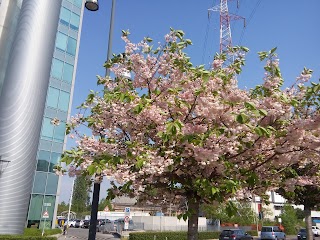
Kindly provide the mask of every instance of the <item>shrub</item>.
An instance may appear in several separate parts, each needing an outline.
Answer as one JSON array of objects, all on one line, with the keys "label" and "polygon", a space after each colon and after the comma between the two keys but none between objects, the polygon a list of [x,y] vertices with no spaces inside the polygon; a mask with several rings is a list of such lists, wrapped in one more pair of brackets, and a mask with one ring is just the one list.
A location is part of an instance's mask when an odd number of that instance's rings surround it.
[{"label": "shrub", "polygon": [[[129,236],[129,240],[154,240],[156,236],[156,240],[168,240],[166,239],[175,240],[183,240],[187,239],[187,232],[177,231],[179,232],[172,231],[168,232],[144,232],[130,233]],[[198,232],[199,240],[211,239],[215,239],[219,238],[219,236],[220,232]]]},{"label": "shrub", "polygon": [[252,236],[258,236],[258,232],[255,230],[251,230],[249,231],[245,231]]}]

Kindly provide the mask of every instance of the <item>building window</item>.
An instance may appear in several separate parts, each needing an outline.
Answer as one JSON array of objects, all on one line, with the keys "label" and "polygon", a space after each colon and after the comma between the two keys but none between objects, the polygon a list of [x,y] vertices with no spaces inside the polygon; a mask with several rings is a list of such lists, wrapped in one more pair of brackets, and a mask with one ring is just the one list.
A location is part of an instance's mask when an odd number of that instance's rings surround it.
[{"label": "building window", "polygon": [[57,126],[55,128],[54,134],[53,138],[54,136],[54,141],[61,142],[65,141],[64,140],[65,135],[66,125],[64,122],[62,122]]},{"label": "building window", "polygon": [[50,152],[46,151],[44,151],[40,150],[38,154],[37,169],[37,171],[49,172],[48,171],[50,160]]},{"label": "building window", "polygon": [[68,26],[72,29],[77,31],[79,28],[80,16],[77,14],[72,12],[68,9],[63,7],[61,10],[60,15],[60,22],[64,25]]},{"label": "building window", "polygon": [[51,140],[53,136],[54,126],[51,122],[51,119],[45,117],[43,121],[42,131],[41,134],[42,138],[44,138],[46,140]]},{"label": "building window", "polygon": [[34,180],[34,184],[32,192],[35,193],[44,193],[45,191],[45,187],[46,183],[47,173],[43,172],[36,172]]},{"label": "building window", "polygon": [[32,195],[30,203],[29,212],[28,220],[37,220],[41,219],[42,209],[43,204],[43,200],[44,196],[39,194],[32,194]]},{"label": "building window", "polygon": [[82,6],[82,2],[84,1],[80,0],[74,0],[74,4],[78,7],[81,8]]},{"label": "building window", "polygon": [[69,2],[75,5],[80,8],[82,7],[82,4],[83,0],[66,0]]},{"label": "building window", "polygon": [[63,7],[62,9],[61,7],[60,18],[60,22],[63,24],[68,26],[70,21],[71,13],[71,11]]},{"label": "building window", "polygon": [[46,194],[52,194],[52,195],[56,194],[57,190],[58,182],[58,176],[52,173],[49,173],[48,175],[46,189]]},{"label": "building window", "polygon": [[282,210],[283,208],[283,206],[279,205],[275,205],[274,208],[276,210]]},{"label": "building window", "polygon": [[71,12],[70,27],[70,28],[77,31],[79,29],[80,17],[78,14],[72,13]]},{"label": "building window", "polygon": [[60,91],[59,104],[59,109],[63,111],[67,112],[69,107],[69,102],[70,94],[66,92],[62,91]]},{"label": "building window", "polygon": [[73,72],[74,68],[73,65],[66,63],[64,65],[63,72],[63,76],[62,80],[67,81],[65,82],[71,83],[72,81],[73,76]]},{"label": "building window", "polygon": [[68,37],[68,36],[60,32],[57,33],[56,42],[56,47],[61,50],[64,51],[65,51],[67,47]]},{"label": "building window", "polygon": [[64,34],[60,32],[57,33],[56,42],[56,48],[73,56],[75,56],[76,52],[77,42],[77,40]]},{"label": "building window", "polygon": [[53,217],[55,204],[56,198],[56,196],[52,196],[52,195],[50,196],[45,196],[44,199],[44,203],[51,203],[51,207],[47,207],[47,210],[49,214],[49,219],[47,220],[52,221]]},{"label": "building window", "polygon": [[74,68],[73,65],[69,64],[55,58],[54,57],[52,63],[51,76],[54,78],[65,81],[69,83],[73,82],[72,81],[73,76],[73,72]]},{"label": "building window", "polygon": [[77,43],[76,39],[69,37],[68,40],[67,49],[66,49],[68,54],[73,55],[71,56],[75,56],[76,52],[76,49]]},{"label": "building window", "polygon": [[51,155],[51,160],[49,168],[49,172],[54,172],[54,166],[59,162],[61,157],[61,153],[52,152]]},{"label": "building window", "polygon": [[[59,91],[61,90],[51,87],[49,87],[47,99],[47,106],[53,108],[57,108],[62,111],[67,112],[69,107],[69,101],[70,95],[69,93],[64,91]],[[48,137],[50,137],[50,135],[48,132]]]},{"label": "building window", "polygon": [[59,89],[53,88],[54,87],[49,87],[48,91],[47,100],[47,106],[54,108],[57,108],[58,106],[59,93]]},{"label": "building window", "polygon": [[59,121],[59,124],[55,125],[52,123],[52,119],[45,117],[43,121],[42,131],[41,134],[41,138],[47,140],[59,142],[63,142],[64,141],[66,126],[65,122]]},{"label": "building window", "polygon": [[62,78],[63,68],[64,64],[63,61],[59,60],[55,58],[53,58],[52,63],[51,76],[57,79],[61,79]]}]

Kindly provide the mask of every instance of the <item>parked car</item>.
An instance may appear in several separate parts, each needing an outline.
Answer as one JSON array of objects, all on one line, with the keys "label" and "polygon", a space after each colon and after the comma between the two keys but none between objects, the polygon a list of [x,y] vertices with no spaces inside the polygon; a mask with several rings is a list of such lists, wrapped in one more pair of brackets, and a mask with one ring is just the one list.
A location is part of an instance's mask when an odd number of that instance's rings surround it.
[{"label": "parked car", "polygon": [[[301,228],[298,233],[297,235],[297,239],[299,240],[303,240],[307,239],[307,232],[306,228]],[[313,240],[315,240],[315,234],[313,234]]]},{"label": "parked car", "polygon": [[312,226],[312,230],[314,235],[317,237],[319,236],[320,230],[317,226]]},{"label": "parked car", "polygon": [[76,221],[76,219],[71,219],[73,220],[69,220],[68,225],[70,227],[75,227]]},{"label": "parked car", "polygon": [[90,224],[90,220],[83,220],[83,223],[81,227],[84,228],[89,228]]},{"label": "parked car", "polygon": [[274,239],[281,240],[279,239],[283,240],[287,239],[285,233],[277,226],[263,226],[261,230],[261,240],[276,240]]},{"label": "parked car", "polygon": [[226,229],[221,232],[219,236],[219,240],[253,240],[253,237],[247,233],[240,229]]},{"label": "parked car", "polygon": [[102,221],[98,227],[97,231],[100,232],[105,233],[109,233],[114,232],[114,225],[112,221],[108,219],[104,220],[106,221]]},{"label": "parked car", "polygon": [[81,220],[77,219],[76,221],[75,219],[75,223],[74,227],[76,228],[80,228],[83,224],[83,220]]}]

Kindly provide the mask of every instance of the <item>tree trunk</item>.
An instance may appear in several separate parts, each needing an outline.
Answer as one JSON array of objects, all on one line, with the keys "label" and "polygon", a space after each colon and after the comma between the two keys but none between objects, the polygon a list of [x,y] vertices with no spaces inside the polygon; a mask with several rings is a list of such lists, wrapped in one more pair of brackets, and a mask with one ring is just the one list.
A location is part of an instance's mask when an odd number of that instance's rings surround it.
[{"label": "tree trunk", "polygon": [[312,223],[311,212],[311,208],[308,206],[304,205],[304,211],[305,219],[307,234],[307,240],[313,240],[314,238],[312,230]]},{"label": "tree trunk", "polygon": [[200,204],[199,200],[193,196],[189,196],[191,197],[188,197],[188,210],[190,213],[188,220],[188,240],[198,240],[198,220]]}]

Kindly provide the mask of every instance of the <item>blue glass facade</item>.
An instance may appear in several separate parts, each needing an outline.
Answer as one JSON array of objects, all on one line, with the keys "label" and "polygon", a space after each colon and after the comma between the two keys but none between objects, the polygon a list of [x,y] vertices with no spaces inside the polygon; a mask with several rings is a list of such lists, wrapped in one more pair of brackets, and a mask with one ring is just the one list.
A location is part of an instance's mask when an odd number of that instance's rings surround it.
[{"label": "blue glass facade", "polygon": [[[43,223],[42,214],[46,208],[49,213],[49,219],[46,219],[46,226],[54,225],[56,215],[56,211],[59,192],[59,177],[55,175],[53,169],[54,165],[58,163],[65,146],[65,128],[70,109],[73,87],[74,83],[81,26],[83,11],[83,0],[63,0],[60,15],[59,24],[56,36],[54,55],[52,61],[50,79],[49,85],[47,93],[45,110],[43,119],[39,145],[37,155],[37,163],[32,192],[30,199],[27,221],[29,226],[34,224],[38,225]],[[44,203],[50,203],[48,207],[44,207]]]}]

